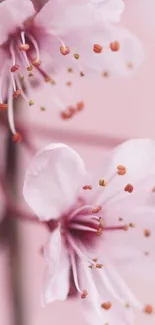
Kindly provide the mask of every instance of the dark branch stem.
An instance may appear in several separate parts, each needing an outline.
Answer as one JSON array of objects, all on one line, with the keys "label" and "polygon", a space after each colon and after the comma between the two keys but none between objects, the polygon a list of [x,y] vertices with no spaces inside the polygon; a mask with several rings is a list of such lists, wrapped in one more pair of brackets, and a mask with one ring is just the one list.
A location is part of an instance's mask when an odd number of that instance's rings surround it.
[{"label": "dark branch stem", "polygon": [[[13,309],[13,314],[12,325],[24,325],[23,313],[22,306],[21,287],[20,278],[20,252],[19,248],[21,247],[21,243],[19,243],[19,238],[18,236],[19,232],[18,225],[18,221],[14,217],[10,217],[13,212],[6,207],[6,209],[3,221],[1,227],[3,230],[3,240],[8,249],[8,257],[9,279],[8,279],[10,286],[10,294],[12,299]],[[17,165],[17,147],[13,142],[9,134],[7,142],[6,163],[5,175],[6,185],[10,190],[16,201],[16,187]]]}]

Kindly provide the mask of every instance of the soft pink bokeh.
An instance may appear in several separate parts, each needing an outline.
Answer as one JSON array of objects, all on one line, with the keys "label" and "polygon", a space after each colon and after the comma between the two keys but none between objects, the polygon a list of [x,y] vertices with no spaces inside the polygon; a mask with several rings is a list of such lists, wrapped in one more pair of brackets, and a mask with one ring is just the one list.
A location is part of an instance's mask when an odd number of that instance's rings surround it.
[{"label": "soft pink bokeh", "polygon": [[[155,54],[155,22],[154,18],[155,6],[154,0],[125,0],[126,8],[123,18],[122,23],[132,31],[138,35],[144,43],[146,52],[146,58],[144,62],[136,72],[131,79],[115,80],[96,78],[96,80],[90,81],[84,78],[74,82],[73,87],[67,90],[72,93],[73,98],[84,99],[86,107],[84,112],[80,114],[70,121],[62,121],[58,118],[55,109],[50,103],[50,97],[52,94],[50,88],[36,94],[36,105],[28,111],[26,107],[21,107],[21,112],[31,123],[36,122],[51,126],[51,130],[57,129],[67,131],[79,132],[80,134],[88,132],[95,135],[103,135],[103,146],[96,143],[96,145],[77,143],[72,143],[73,137],[65,141],[70,144],[83,156],[89,167],[93,167],[98,165],[103,156],[104,150],[104,134],[117,137],[151,137],[155,138],[155,89],[154,85],[155,81],[155,66],[154,62]],[[52,323],[58,325],[63,323],[70,325],[74,322],[75,325],[81,324],[85,324],[83,317],[80,312],[80,307],[77,301],[58,303],[42,308],[40,304],[40,294],[43,280],[44,262],[39,252],[40,247],[47,241],[47,232],[41,227],[28,223],[20,222],[20,236],[22,253],[21,256],[21,268],[19,271],[19,275],[22,280],[23,303],[25,307],[25,325],[47,325]],[[0,324],[12,325],[12,315],[11,304],[9,299],[7,277],[7,264],[5,251],[0,251],[0,288],[1,292],[0,309]],[[139,297],[150,297],[150,301],[155,304],[155,282],[146,277],[146,281],[142,283],[140,274],[133,275],[129,269],[128,279],[132,286],[136,288],[137,293]],[[19,188],[19,192],[21,191],[24,175],[27,165],[30,160],[30,155],[24,156],[21,153]],[[155,316],[149,317],[137,315],[139,324],[150,325],[155,322]],[[57,136],[52,136],[40,141],[36,136],[34,141],[38,147],[52,141],[57,141]],[[48,108],[45,112],[40,111],[39,107],[44,105]],[[66,78],[63,74],[60,76],[62,84],[66,82]],[[64,141],[63,137],[60,141]]]}]

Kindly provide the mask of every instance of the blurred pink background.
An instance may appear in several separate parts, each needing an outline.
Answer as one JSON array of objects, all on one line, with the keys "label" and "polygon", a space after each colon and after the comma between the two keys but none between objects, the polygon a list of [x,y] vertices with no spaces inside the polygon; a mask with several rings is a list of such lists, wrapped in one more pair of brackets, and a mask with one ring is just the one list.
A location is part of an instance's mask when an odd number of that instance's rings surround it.
[{"label": "blurred pink background", "polygon": [[[36,124],[51,127],[51,134],[45,138],[34,134],[33,142],[37,149],[49,142],[56,141],[64,141],[73,146],[82,156],[89,167],[94,168],[103,160],[104,151],[108,150],[106,136],[110,136],[109,147],[119,143],[120,139],[132,137],[150,137],[155,138],[155,32],[155,21],[154,17],[155,9],[155,0],[125,0],[126,8],[122,18],[122,24],[128,28],[134,33],[143,41],[146,53],[146,59],[132,77],[128,79],[115,80],[98,78],[91,80],[84,78],[75,81],[73,75],[73,86],[67,89],[70,100],[82,99],[85,103],[85,110],[70,121],[61,121],[51,100],[52,96],[52,92],[51,88],[46,87],[42,92],[37,92],[34,99],[36,104],[28,110],[26,106],[20,108],[21,114],[25,121]],[[85,323],[77,300],[61,303],[51,304],[44,308],[41,307],[40,300],[40,296],[43,280],[44,266],[44,262],[39,252],[42,245],[46,242],[48,233],[41,227],[30,223],[19,221],[19,233],[20,249],[18,259],[18,275],[21,286],[21,305],[23,309],[24,319],[23,325],[32,325],[67,324],[84,325]],[[14,325],[12,322],[12,315],[13,311],[9,293],[8,270],[8,257],[7,250],[0,246],[0,325]],[[152,284],[152,278],[147,275],[152,273],[148,270],[145,283],[141,280],[140,273],[134,274],[130,271],[125,275],[132,287],[136,288],[137,296],[145,298],[142,300],[152,302],[155,306],[155,276]],[[19,170],[19,191],[20,201],[25,207],[21,194],[25,170],[31,158],[31,154],[25,155],[24,151],[21,147],[20,153]],[[147,325],[155,324],[155,316],[146,316],[137,314],[137,320],[136,324]],[[63,73],[59,76],[62,86],[67,81],[65,73]],[[47,107],[46,112],[43,112],[38,108],[43,105]],[[0,148],[2,157],[3,155],[2,142]],[[1,202],[0,209],[4,209]],[[58,90],[61,93],[61,85]],[[66,93],[66,101],[68,96]]]}]

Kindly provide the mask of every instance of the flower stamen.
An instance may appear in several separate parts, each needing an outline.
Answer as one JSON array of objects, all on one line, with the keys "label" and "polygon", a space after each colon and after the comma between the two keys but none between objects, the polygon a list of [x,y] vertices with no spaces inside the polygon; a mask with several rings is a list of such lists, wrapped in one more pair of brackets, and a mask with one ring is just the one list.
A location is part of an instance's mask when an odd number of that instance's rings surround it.
[{"label": "flower stamen", "polygon": [[19,43],[19,49],[24,52],[28,51],[30,47],[29,44],[24,43],[26,44],[21,43],[20,45]]},{"label": "flower stamen", "polygon": [[16,64],[12,66],[10,70],[12,72],[17,72],[15,71],[19,70],[19,65]]},{"label": "flower stamen", "polygon": [[144,236],[146,237],[150,237],[151,233],[149,229],[145,229],[144,232]]},{"label": "flower stamen", "polygon": [[8,104],[6,103],[0,103],[0,109],[5,111],[6,110],[8,109]]},{"label": "flower stamen", "polygon": [[93,49],[94,52],[98,54],[99,54],[103,51],[103,47],[102,46],[98,44],[94,44]]},{"label": "flower stamen", "polygon": [[109,46],[111,50],[111,51],[116,52],[120,50],[120,43],[117,41],[113,41],[115,42],[111,42],[109,45]]},{"label": "flower stamen", "polygon": [[96,266],[96,268],[101,269],[105,266],[104,265],[99,263],[97,263]]},{"label": "flower stamen", "polygon": [[134,189],[133,185],[129,184],[127,184],[124,189],[124,191],[129,192],[127,193],[132,193]]},{"label": "flower stamen", "polygon": [[88,257],[88,256],[83,253],[79,247],[80,246],[76,244],[74,240],[70,234],[68,234],[67,237],[67,239],[72,248],[75,252],[80,258],[88,263],[92,264],[92,259]]},{"label": "flower stamen", "polygon": [[41,64],[40,59],[40,55],[39,48],[38,44],[36,40],[31,34],[27,33],[26,35],[31,42],[34,47],[34,48],[36,52],[36,58],[32,60],[32,64],[35,66],[39,66]]},{"label": "flower stamen", "polygon": [[107,183],[104,179],[100,179],[99,182],[99,186],[105,187],[107,184]]},{"label": "flower stamen", "polygon": [[81,297],[83,299],[85,299],[88,295],[88,293],[86,289],[85,288],[82,292]]},{"label": "flower stamen", "polygon": [[69,227],[71,229],[80,230],[85,231],[96,232],[96,229],[95,229],[91,227],[79,224],[75,223],[71,223]]},{"label": "flower stamen", "polygon": [[108,310],[112,307],[112,303],[110,302],[105,302],[101,304],[101,308],[105,309],[103,310]]},{"label": "flower stamen", "polygon": [[97,206],[92,209],[92,213],[97,213],[101,211],[102,207],[101,206]]},{"label": "flower stamen", "polygon": [[11,79],[9,84],[8,99],[8,119],[11,131],[12,131],[13,135],[15,135],[17,133],[15,127],[14,121],[13,108],[13,91]]},{"label": "flower stamen", "polygon": [[85,190],[92,190],[92,185],[84,185],[83,188]]},{"label": "flower stamen", "polygon": [[78,281],[77,268],[76,266],[75,255],[73,251],[70,251],[70,256],[71,262],[73,273],[74,282],[76,287],[76,288],[81,295],[82,300],[83,299],[87,297],[88,293],[86,289],[82,290],[80,288]]},{"label": "flower stamen", "polygon": [[117,174],[123,176],[121,175],[125,175],[127,172],[127,171],[126,167],[122,165],[118,165],[117,168]]},{"label": "flower stamen", "polygon": [[14,98],[18,98],[18,96],[22,94],[22,90],[20,89],[16,89],[18,90],[14,91],[13,96]]},{"label": "flower stamen", "polygon": [[13,136],[13,141],[17,143],[20,143],[22,141],[22,137],[20,133],[18,132],[16,132]]},{"label": "flower stamen", "polygon": [[146,305],[144,308],[144,313],[148,314],[152,314],[153,313],[153,309],[152,305]]},{"label": "flower stamen", "polygon": [[65,56],[66,54],[67,56],[70,52],[70,48],[68,46],[62,45],[60,47],[60,53]]}]

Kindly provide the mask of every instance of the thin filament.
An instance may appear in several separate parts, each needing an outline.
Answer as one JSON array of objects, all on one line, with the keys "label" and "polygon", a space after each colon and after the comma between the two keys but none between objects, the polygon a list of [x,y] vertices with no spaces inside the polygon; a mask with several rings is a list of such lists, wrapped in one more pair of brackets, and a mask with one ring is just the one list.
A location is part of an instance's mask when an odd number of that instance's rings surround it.
[{"label": "thin filament", "polygon": [[80,230],[93,232],[97,232],[97,230],[91,227],[79,224],[75,223],[73,223],[70,225],[70,229]]},{"label": "thin filament", "polygon": [[[114,280],[118,285],[118,286],[122,291],[130,302],[134,307],[139,309],[142,310],[143,306],[137,299],[133,293],[131,291],[124,280],[118,273],[111,265],[108,265],[107,272],[112,276]],[[107,268],[107,264],[106,262],[106,266]]]},{"label": "thin filament", "polygon": [[69,220],[71,220],[77,215],[81,212],[85,210],[86,209],[91,209],[91,210],[95,207],[91,205],[85,205],[81,207],[76,209],[76,210],[73,211],[69,217]]},{"label": "thin filament", "polygon": [[[25,59],[26,65],[26,67],[29,67],[30,65],[30,63],[28,59],[27,55],[25,51],[22,51],[21,56]],[[22,30],[21,34],[21,38],[24,45],[25,45],[25,34]]]},{"label": "thin filament", "polygon": [[92,263],[92,259],[86,256],[80,249],[76,244],[74,240],[71,235],[68,234],[67,238],[69,243],[70,243],[71,246],[79,257],[89,263]]},{"label": "thin filament", "polygon": [[75,255],[73,251],[70,251],[70,257],[71,263],[73,274],[74,281],[76,288],[80,293],[81,295],[82,291],[79,286],[77,271],[76,263],[75,259]]},{"label": "thin filament", "polygon": [[40,60],[40,56],[39,47],[37,42],[34,37],[30,34],[27,33],[28,38],[29,38],[33,45],[36,51],[36,58],[39,62]]},{"label": "thin filament", "polygon": [[0,79],[0,102],[2,105],[3,101],[3,97],[2,93],[3,89],[3,84],[5,76],[6,67],[5,65],[2,69]]},{"label": "thin filament", "polygon": [[13,91],[12,84],[11,80],[9,84],[8,99],[8,119],[10,127],[11,130],[14,135],[16,132],[16,131],[14,123],[13,105]]},{"label": "thin filament", "polygon": [[10,47],[10,51],[12,59],[12,65],[14,66],[16,63],[15,52],[13,46],[13,42],[11,42]]}]

